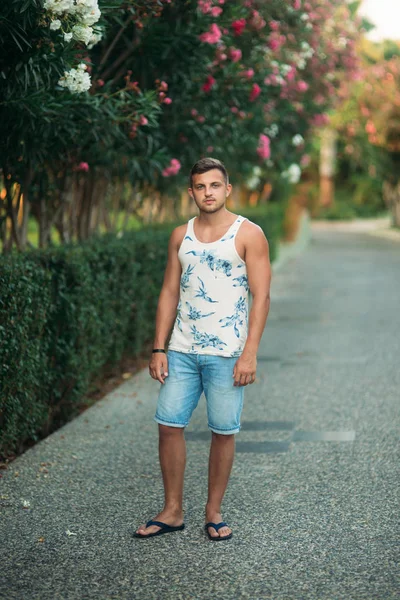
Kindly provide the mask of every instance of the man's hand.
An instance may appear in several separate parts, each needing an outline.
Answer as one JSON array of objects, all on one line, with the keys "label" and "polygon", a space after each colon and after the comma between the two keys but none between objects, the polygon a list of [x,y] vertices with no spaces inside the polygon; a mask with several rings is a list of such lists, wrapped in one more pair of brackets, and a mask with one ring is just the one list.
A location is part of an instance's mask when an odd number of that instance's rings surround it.
[{"label": "man's hand", "polygon": [[233,376],[235,380],[234,382],[234,386],[243,386],[254,383],[256,376],[256,372],[257,362],[256,355],[246,354],[242,354],[239,358],[235,364],[234,369]]},{"label": "man's hand", "polygon": [[165,383],[164,379],[168,376],[168,360],[166,354],[159,352],[161,353],[156,353],[152,354],[152,357],[149,364],[149,371],[152,378],[158,380],[163,384]]}]

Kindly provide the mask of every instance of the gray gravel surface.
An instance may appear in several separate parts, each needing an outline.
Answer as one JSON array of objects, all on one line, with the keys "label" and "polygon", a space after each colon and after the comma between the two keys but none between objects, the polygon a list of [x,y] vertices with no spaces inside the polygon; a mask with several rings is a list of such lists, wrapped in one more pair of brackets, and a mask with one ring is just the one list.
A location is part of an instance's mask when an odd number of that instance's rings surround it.
[{"label": "gray gravel surface", "polygon": [[154,516],[162,507],[162,485],[157,456],[157,430],[153,418],[159,385],[144,370],[77,418],[16,459],[2,475],[0,499],[1,508],[0,597],[8,600],[103,599],[275,599],[377,600],[399,598],[399,511],[400,287],[400,243],[357,233],[314,231],[308,248],[273,275],[270,315],[259,351],[256,383],[246,388],[241,430],[237,438],[237,453],[222,513],[235,533],[229,542],[210,543],[203,532],[209,439],[203,398],[187,431],[188,456],[185,489],[185,531],[145,540],[135,540],[131,534],[140,523]]}]

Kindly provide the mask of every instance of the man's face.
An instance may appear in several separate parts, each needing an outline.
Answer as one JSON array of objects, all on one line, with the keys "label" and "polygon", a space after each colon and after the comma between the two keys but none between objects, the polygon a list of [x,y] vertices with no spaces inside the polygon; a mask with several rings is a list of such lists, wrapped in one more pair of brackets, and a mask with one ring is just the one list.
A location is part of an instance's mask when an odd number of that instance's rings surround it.
[{"label": "man's face", "polygon": [[201,174],[194,174],[192,180],[192,187],[188,190],[190,195],[195,201],[200,210],[208,214],[216,212],[222,208],[225,204],[227,197],[231,191],[232,187],[230,184],[226,185],[222,172],[218,169],[213,169]]}]

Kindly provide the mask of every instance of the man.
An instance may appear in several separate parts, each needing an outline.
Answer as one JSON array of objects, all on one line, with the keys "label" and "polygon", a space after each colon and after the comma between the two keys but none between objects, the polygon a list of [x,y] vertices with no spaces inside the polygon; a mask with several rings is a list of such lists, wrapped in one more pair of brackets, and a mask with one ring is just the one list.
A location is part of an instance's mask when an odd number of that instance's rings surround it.
[{"label": "man", "polygon": [[[199,215],[173,231],[169,240],[168,260],[156,315],[156,332],[152,357],[149,366],[150,375],[161,383],[155,419],[159,428],[159,455],[165,494],[164,508],[155,518],[137,529],[135,537],[146,538],[183,529],[183,488],[186,453],[184,431],[203,391],[207,402],[208,425],[212,432],[209,462],[208,497],[205,509],[205,529],[210,540],[219,541],[232,538],[232,530],[221,518],[221,504],[228,482],[234,457],[235,435],[240,430],[240,417],[245,386],[254,383],[256,375],[256,355],[269,310],[271,273],[268,242],[261,228],[248,220],[227,210],[225,204],[232,188],[224,165],[216,159],[205,158],[198,161],[191,170],[189,193],[199,209]],[[252,307],[248,318],[248,291],[252,294]],[[166,355],[164,346],[173,325],[173,330]]]}]

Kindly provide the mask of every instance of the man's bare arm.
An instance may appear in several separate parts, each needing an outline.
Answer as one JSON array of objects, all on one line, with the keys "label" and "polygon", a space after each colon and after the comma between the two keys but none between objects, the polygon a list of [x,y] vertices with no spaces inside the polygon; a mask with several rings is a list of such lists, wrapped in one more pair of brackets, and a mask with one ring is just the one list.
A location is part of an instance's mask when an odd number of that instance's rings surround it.
[{"label": "man's bare arm", "polygon": [[252,299],[252,304],[249,316],[248,336],[241,356],[236,363],[234,373],[235,381],[234,385],[246,385],[254,382],[256,371],[256,357],[259,345],[265,326],[270,306],[270,293],[271,271],[268,242],[261,228],[254,224],[249,224],[249,234],[246,238],[245,249],[245,258],[248,281]]},{"label": "man's bare arm", "polygon": [[[156,329],[153,348],[163,349],[176,317],[177,308],[179,300],[181,271],[182,271],[178,255],[178,251],[186,230],[186,225],[175,228],[169,240],[168,251],[168,258],[162,287],[158,301],[156,317]],[[164,379],[168,374],[168,363],[167,356],[163,353],[154,353],[150,359],[149,370],[151,377],[164,383]]]}]

